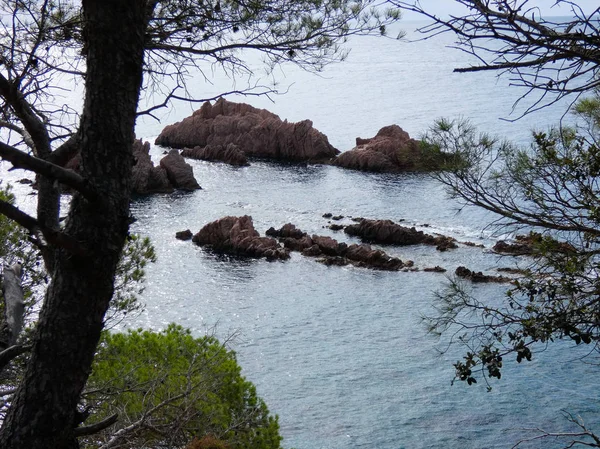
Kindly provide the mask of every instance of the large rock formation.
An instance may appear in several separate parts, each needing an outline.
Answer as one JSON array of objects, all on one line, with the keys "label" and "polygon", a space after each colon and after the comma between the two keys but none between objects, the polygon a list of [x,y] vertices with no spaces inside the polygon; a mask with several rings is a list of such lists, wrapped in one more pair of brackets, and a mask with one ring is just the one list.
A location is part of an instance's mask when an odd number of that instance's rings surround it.
[{"label": "large rock formation", "polygon": [[236,166],[245,166],[249,165],[246,155],[238,146],[232,143],[225,145],[208,145],[204,147],[197,146],[193,148],[186,148],[181,152],[181,156],[201,160],[217,162],[222,162]]},{"label": "large rock formation", "polygon": [[254,227],[251,216],[234,217],[228,216],[205,225],[193,238],[192,241],[201,246],[210,246],[215,252],[258,258],[266,257],[268,260],[285,259],[289,259],[289,252],[280,246],[276,240],[268,237],[261,237]]},{"label": "large rock formation", "polygon": [[424,244],[436,246],[438,250],[443,251],[448,249],[457,247],[454,239],[446,236],[433,236],[417,230],[413,227],[409,228],[404,226],[399,225],[390,220],[379,220],[361,219],[359,223],[344,227],[344,232],[350,235],[360,237],[363,241],[382,244],[391,244],[404,246],[409,245]]},{"label": "large rock formation", "polygon": [[215,146],[220,145],[226,147],[232,143],[236,145],[248,156],[293,161],[321,162],[330,160],[340,152],[330,145],[326,136],[314,128],[310,120],[293,123],[283,121],[276,115],[266,110],[255,108],[247,104],[230,102],[221,98],[213,105],[209,102],[204,103],[202,107],[184,120],[164,128],[155,143],[159,145],[174,148]]},{"label": "large rock formation", "polygon": [[375,137],[366,139],[357,138],[355,148],[341,154],[334,160],[333,164],[341,167],[365,171],[381,172],[426,171],[440,169],[447,157],[440,153],[424,147],[422,143],[414,139],[410,138],[409,134],[396,125],[391,125],[380,129]]}]

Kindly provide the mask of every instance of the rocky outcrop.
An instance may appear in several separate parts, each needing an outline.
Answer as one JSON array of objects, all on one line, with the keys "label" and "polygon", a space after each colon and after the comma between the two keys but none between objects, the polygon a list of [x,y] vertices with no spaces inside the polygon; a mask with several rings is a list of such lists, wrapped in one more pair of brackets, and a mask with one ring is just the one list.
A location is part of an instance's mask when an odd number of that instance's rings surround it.
[{"label": "rocky outcrop", "polygon": [[177,151],[173,151],[168,154],[160,161],[160,165],[156,167],[149,156],[150,144],[137,139],[134,143],[133,147],[134,165],[132,169],[132,192],[138,194],[163,193],[168,193],[172,192],[176,189],[187,190],[189,191],[201,188],[194,177],[192,167],[179,155]]},{"label": "rocky outcrop", "polygon": [[392,257],[383,251],[374,249],[368,244],[358,244],[347,245],[327,236],[308,235],[297,228],[294,224],[288,223],[278,230],[271,228],[267,231],[267,235],[279,238],[285,247],[292,251],[297,251],[308,257],[317,257],[319,262],[329,265],[343,266],[351,264],[355,266],[381,270],[396,271],[410,265],[397,258]]},{"label": "rocky outcrop", "polygon": [[168,193],[174,191],[174,187],[169,181],[165,169],[161,167],[155,167],[149,154],[150,147],[150,143],[138,139],[134,141],[133,149],[134,163],[132,171],[132,191],[138,194],[161,193]]},{"label": "rocky outcrop", "polygon": [[191,166],[185,162],[184,158],[179,153],[177,150],[171,150],[166,156],[161,159],[160,163],[160,167],[164,169],[170,183],[177,189],[191,191],[201,189],[193,174],[193,170]]},{"label": "rocky outcrop", "polygon": [[366,139],[358,137],[356,141],[356,147],[341,154],[334,160],[333,164],[341,167],[363,171],[378,172],[394,172],[439,170],[448,159],[448,156],[425,146],[420,142],[410,137],[408,133],[397,125],[390,125],[380,129],[375,137]]},{"label": "rocky outcrop", "polygon": [[238,146],[247,156],[292,161],[320,162],[329,160],[339,153],[328,141],[326,136],[314,128],[310,120],[293,123],[283,121],[276,115],[264,109],[258,109],[246,104],[230,102],[222,98],[213,105],[209,102],[204,103],[202,107],[184,120],[164,128],[155,143],[159,145],[173,148],[217,146],[216,145],[226,146],[232,143]]},{"label": "rocky outcrop", "polygon": [[455,275],[462,278],[469,280],[475,283],[488,283],[492,282],[497,283],[505,283],[510,282],[514,279],[502,276],[498,276],[486,275],[481,272],[475,272],[463,266],[459,266],[455,271]]},{"label": "rocky outcrop", "polygon": [[238,217],[228,216],[207,224],[193,237],[192,241],[198,245],[203,246],[208,246],[213,250],[217,252],[256,258],[260,258],[264,257],[269,260],[282,259],[289,259],[289,253],[286,249],[282,248],[276,240],[268,237],[261,237],[254,227],[251,216],[246,216]]},{"label": "rocky outcrop", "polygon": [[197,146],[193,148],[186,148],[180,153],[184,157],[207,161],[218,162],[223,162],[235,166],[248,166],[249,164],[246,155],[238,146],[233,143],[230,143],[226,145],[207,145],[204,147]]},{"label": "rocky outcrop", "polygon": [[496,243],[492,249],[496,252],[503,254],[518,255],[534,255],[540,252],[542,246],[544,251],[567,254],[575,253],[576,249],[570,244],[566,242],[561,242],[549,237],[536,232],[532,232],[526,235],[517,235],[513,242],[508,242],[502,239]]},{"label": "rocky outcrop", "polygon": [[403,246],[421,244],[434,245],[441,251],[457,247],[454,239],[446,236],[433,236],[417,230],[413,227],[410,228],[396,224],[390,220],[376,220],[362,219],[356,224],[349,225],[344,228],[344,232],[352,236],[360,237],[362,241],[381,244],[390,244]]}]

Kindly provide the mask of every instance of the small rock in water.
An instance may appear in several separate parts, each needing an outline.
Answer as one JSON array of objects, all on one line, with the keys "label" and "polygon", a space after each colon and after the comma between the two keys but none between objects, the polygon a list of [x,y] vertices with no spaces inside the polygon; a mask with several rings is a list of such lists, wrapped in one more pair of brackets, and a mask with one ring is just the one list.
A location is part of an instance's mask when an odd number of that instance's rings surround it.
[{"label": "small rock in water", "polygon": [[185,240],[183,241],[191,240],[193,236],[193,233],[191,232],[192,231],[188,229],[184,231],[180,231],[176,232],[175,237],[180,240]]}]

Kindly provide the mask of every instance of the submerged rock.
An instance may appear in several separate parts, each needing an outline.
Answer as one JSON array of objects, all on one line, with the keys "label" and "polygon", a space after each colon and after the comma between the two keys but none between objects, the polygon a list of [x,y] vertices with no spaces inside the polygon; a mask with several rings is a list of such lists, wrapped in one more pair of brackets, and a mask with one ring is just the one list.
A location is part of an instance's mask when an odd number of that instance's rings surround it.
[{"label": "submerged rock", "polygon": [[221,98],[213,105],[209,102],[204,103],[201,108],[182,121],[165,127],[156,140],[156,144],[173,148],[200,147],[235,144],[248,156],[291,161],[302,161],[317,162],[328,161],[339,153],[329,142],[326,136],[314,128],[310,120],[293,123],[283,121],[276,115],[264,109],[259,109],[243,103],[235,103]]},{"label": "submerged rock", "polygon": [[210,246],[214,251],[222,253],[258,258],[266,257],[269,260],[280,259],[284,260],[289,258],[289,252],[280,246],[278,242],[272,238],[266,237],[261,237],[258,232],[254,229],[252,217],[248,216],[236,217],[228,216],[205,225],[193,238],[193,242],[200,246]]},{"label": "submerged rock", "polygon": [[356,147],[339,155],[334,161],[333,165],[351,169],[373,172],[393,172],[438,170],[449,160],[450,156],[435,150],[412,138],[397,125],[390,125],[380,129],[374,138],[363,139],[357,136]]}]

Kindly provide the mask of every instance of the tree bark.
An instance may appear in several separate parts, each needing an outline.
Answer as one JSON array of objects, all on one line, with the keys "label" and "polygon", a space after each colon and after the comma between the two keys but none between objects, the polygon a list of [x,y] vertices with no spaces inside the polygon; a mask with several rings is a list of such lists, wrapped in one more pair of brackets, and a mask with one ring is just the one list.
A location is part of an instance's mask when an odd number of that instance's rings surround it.
[{"label": "tree bark", "polygon": [[78,194],[73,197],[64,232],[87,250],[87,255],[75,254],[64,248],[56,248],[51,283],[46,294],[34,338],[31,356],[24,376],[0,431],[0,447],[15,449],[62,449],[75,446],[76,409],[80,394],[87,380],[102,327],[103,318],[112,296],[116,265],[128,232],[130,185],[135,118],[142,77],[144,39],[147,17],[146,0],[83,0],[84,37],[87,62],[86,94],[80,129],[81,135],[82,174],[103,198],[102,204],[94,203]]}]

